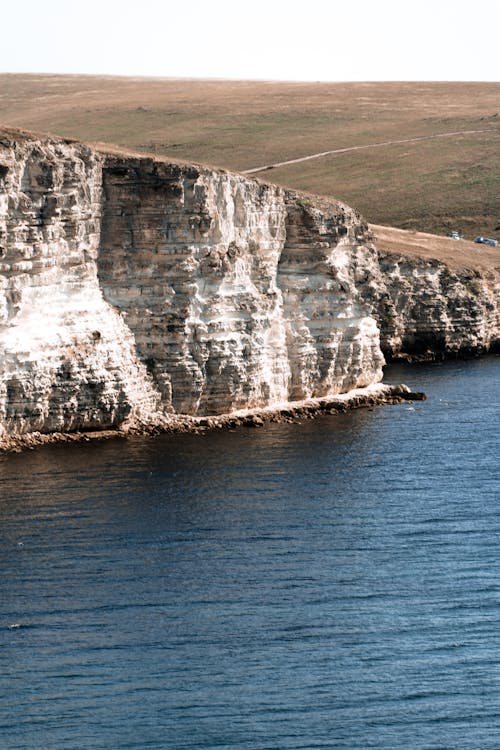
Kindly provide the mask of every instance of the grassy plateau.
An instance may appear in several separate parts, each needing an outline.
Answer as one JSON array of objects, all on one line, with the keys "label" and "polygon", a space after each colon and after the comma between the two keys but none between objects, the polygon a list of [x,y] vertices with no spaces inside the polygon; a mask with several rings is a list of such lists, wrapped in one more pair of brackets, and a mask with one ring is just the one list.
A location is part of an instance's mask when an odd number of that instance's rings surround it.
[{"label": "grassy plateau", "polygon": [[[54,75],[0,74],[0,124],[52,133],[89,142],[103,142],[183,160],[201,162],[240,171],[269,166],[255,176],[270,182],[341,199],[358,209],[370,223],[444,235],[451,230],[460,230],[468,240],[479,234],[500,238],[500,83],[311,83],[160,79]],[[325,151],[345,151],[282,166],[270,166]]]}]

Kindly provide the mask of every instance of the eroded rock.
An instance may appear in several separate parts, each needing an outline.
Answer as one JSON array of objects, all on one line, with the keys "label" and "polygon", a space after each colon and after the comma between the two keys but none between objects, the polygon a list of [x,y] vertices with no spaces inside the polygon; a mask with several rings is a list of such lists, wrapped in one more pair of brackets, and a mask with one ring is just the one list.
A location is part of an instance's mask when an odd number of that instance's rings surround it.
[{"label": "eroded rock", "polygon": [[[389,357],[426,350],[448,353],[486,351],[498,337],[498,283],[475,274],[467,278],[439,263],[406,259],[377,251],[367,226],[357,213],[340,202],[306,196],[239,175],[198,166],[100,150],[76,143],[11,131],[0,132],[0,443],[11,444],[23,436],[113,430],[126,434],[168,429],[202,429],[240,424],[261,425],[260,409],[271,409],[272,418],[296,419],[298,406],[287,416],[287,403],[327,398],[380,383],[384,360],[380,344]],[[345,402],[303,408],[302,415],[346,408]],[[226,419],[225,415],[244,409],[252,413]],[[405,397],[384,393],[383,400]]]}]

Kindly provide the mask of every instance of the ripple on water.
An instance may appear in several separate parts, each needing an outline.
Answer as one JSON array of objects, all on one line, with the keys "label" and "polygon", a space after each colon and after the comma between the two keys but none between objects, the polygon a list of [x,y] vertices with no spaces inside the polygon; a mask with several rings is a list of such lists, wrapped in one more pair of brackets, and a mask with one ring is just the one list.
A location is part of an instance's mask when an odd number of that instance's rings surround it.
[{"label": "ripple on water", "polygon": [[245,750],[340,748],[347,750],[497,750],[500,733],[499,520],[498,358],[472,362],[392,368],[387,378],[427,392],[428,401],[320,418],[297,425],[267,425],[260,430],[52,447],[0,458],[1,522],[0,734],[4,750],[115,748],[226,748]]}]

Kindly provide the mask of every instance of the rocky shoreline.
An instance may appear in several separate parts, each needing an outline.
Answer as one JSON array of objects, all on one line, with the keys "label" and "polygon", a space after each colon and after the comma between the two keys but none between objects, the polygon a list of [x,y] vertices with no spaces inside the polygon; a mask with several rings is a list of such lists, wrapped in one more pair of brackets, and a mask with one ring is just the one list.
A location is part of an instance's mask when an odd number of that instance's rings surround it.
[{"label": "rocky shoreline", "polygon": [[346,393],[281,404],[253,410],[241,410],[227,414],[197,417],[185,415],[173,415],[169,417],[159,417],[157,421],[152,423],[121,424],[118,428],[96,431],[56,432],[48,433],[33,432],[21,435],[12,435],[0,442],[0,453],[18,453],[46,445],[79,443],[117,438],[124,439],[133,436],[155,436],[168,433],[201,433],[221,429],[233,430],[240,427],[262,427],[266,422],[283,423],[291,423],[313,418],[319,415],[344,413],[350,410],[427,399],[423,392],[413,392],[405,385],[374,384],[365,388],[355,389]]},{"label": "rocky shoreline", "polygon": [[355,210],[336,200],[303,194],[223,170],[106,149],[42,135],[0,128],[0,451],[21,450],[44,444],[163,432],[193,432],[306,418],[315,414],[414,398],[395,386],[381,386],[384,362],[414,362],[470,357],[497,351],[500,345],[500,265],[496,254],[444,238],[368,225]]}]

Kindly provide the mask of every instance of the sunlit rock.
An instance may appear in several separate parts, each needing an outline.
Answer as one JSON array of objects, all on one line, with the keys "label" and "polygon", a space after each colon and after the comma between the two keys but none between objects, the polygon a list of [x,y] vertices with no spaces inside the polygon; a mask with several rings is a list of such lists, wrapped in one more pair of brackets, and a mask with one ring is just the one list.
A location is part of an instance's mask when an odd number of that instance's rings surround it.
[{"label": "sunlit rock", "polygon": [[378,254],[367,227],[357,213],[340,202],[306,196],[225,171],[97,149],[76,143],[6,130],[0,132],[0,440],[17,435],[162,424],[180,414],[201,416],[264,408],[342,393],[380,382],[384,360],[379,342],[390,357],[408,347],[434,346],[447,351],[488,349],[498,309],[482,278],[465,280],[434,263],[419,263]]}]

